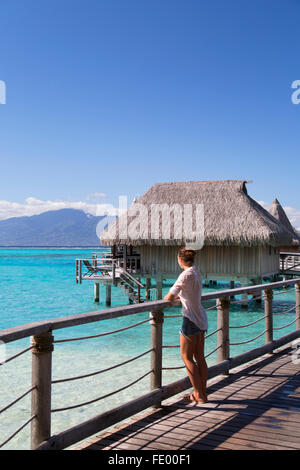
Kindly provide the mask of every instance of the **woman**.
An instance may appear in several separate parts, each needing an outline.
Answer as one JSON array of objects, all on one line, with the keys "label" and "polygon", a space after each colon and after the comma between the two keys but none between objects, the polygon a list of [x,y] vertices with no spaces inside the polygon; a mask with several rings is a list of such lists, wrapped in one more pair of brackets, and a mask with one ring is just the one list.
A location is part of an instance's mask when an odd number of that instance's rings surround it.
[{"label": "woman", "polygon": [[165,297],[166,300],[174,301],[177,298],[181,299],[183,320],[180,338],[181,356],[185,364],[189,378],[193,387],[193,393],[184,397],[185,400],[190,402],[207,403],[206,387],[208,371],[206,361],[204,355],[204,335],[208,327],[207,316],[205,311],[201,303],[202,281],[201,275],[194,266],[195,251],[182,248],[178,254],[178,262],[183,271],[179,276],[176,282]]}]

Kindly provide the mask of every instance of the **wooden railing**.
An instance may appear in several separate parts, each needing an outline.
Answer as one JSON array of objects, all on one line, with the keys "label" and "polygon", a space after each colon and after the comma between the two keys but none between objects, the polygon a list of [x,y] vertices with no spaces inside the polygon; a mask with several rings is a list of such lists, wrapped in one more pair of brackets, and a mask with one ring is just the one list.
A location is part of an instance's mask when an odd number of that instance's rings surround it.
[{"label": "wooden railing", "polygon": [[111,278],[114,284],[115,282],[115,275],[118,264],[117,260],[112,259],[107,257],[103,258],[97,258],[93,257],[93,258],[80,259],[76,259],[75,266],[75,274],[76,283],[82,284],[82,280],[89,279],[96,280],[98,276],[98,278],[102,278],[106,276]]},{"label": "wooden railing", "polygon": [[139,273],[140,269],[140,257],[137,255],[127,256],[125,261],[123,258],[117,258],[115,259],[108,255],[102,257],[98,256],[93,256],[92,258],[80,259],[76,259],[75,266],[75,275],[76,283],[81,284],[82,280],[87,280],[91,279],[94,280],[98,277],[103,277],[109,272],[114,281],[115,279],[115,273],[117,268],[123,269],[129,273]]},{"label": "wooden railing", "polygon": [[[0,444],[4,446],[25,427],[31,424],[31,448],[45,450],[66,448],[149,407],[159,407],[162,401],[191,387],[188,377],[162,386],[162,371],[184,368],[184,366],[164,368],[162,364],[163,349],[177,346],[163,346],[163,323],[170,318],[180,317],[182,315],[165,315],[163,310],[173,305],[168,301],[161,300],[138,304],[43,321],[19,326],[0,331],[0,341],[8,343],[30,336],[32,345],[5,361],[9,362],[30,351],[32,355],[32,386],[19,397],[14,397],[10,403],[0,410],[0,415],[13,406],[27,395],[31,394],[31,417]],[[226,373],[231,369],[261,356],[300,337],[300,278],[292,280],[208,293],[202,295],[202,300],[217,300],[217,329],[206,336],[206,338],[216,335],[216,347],[205,356],[217,353],[217,363],[209,367],[209,378]],[[54,343],[82,340],[121,332],[138,326],[150,321],[151,329],[151,348],[135,357],[106,369],[76,377],[52,381],[52,352]],[[54,383],[83,379],[124,365],[148,354],[150,355],[150,369],[133,382],[119,389],[95,399],[67,407],[51,409],[51,388]],[[51,413],[82,407],[115,394],[148,377],[150,377],[150,392],[103,413],[55,435],[51,435]],[[106,333],[77,338],[55,340],[53,334],[56,330],[137,314],[142,312],[150,312],[150,318],[126,327]],[[264,316],[246,325],[230,326],[230,305],[241,301],[231,300],[233,296],[242,294],[253,295],[252,301],[260,296],[264,299]],[[296,298],[295,306],[278,314],[285,315],[295,309],[295,320],[276,329],[283,329],[295,323],[295,330],[277,339],[273,339],[273,296],[287,292],[288,287],[295,292]],[[255,323],[264,320],[264,331],[257,336],[238,343],[231,343],[230,330],[234,328],[246,328]],[[252,342],[263,335],[265,339],[264,344],[234,357],[230,356],[230,347]],[[214,305],[206,310],[215,309]]]},{"label": "wooden railing", "polygon": [[297,275],[300,274],[300,253],[281,252],[280,255],[280,270],[281,274],[289,273],[293,273]]}]

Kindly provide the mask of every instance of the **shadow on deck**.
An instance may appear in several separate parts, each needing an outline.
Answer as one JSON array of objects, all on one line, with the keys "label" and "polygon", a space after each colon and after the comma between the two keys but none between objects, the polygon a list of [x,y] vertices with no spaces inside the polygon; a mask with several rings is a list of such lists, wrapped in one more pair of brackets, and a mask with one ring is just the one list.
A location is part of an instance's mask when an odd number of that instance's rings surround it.
[{"label": "shadow on deck", "polygon": [[300,448],[300,365],[291,359],[296,350],[286,347],[271,355],[265,356],[249,365],[237,368],[224,378],[220,377],[209,382],[209,402],[205,405],[187,404],[180,399],[165,402],[162,408],[148,412],[89,440],[76,448],[86,450],[192,450],[234,449],[295,450]]}]

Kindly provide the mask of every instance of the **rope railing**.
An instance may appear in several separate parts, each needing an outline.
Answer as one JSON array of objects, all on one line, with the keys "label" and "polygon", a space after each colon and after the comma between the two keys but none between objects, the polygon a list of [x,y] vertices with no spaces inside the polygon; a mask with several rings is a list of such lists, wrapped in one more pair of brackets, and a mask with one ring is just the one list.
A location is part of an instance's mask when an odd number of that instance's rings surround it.
[{"label": "rope railing", "polygon": [[145,374],[129,384],[105,395],[103,395],[95,399],[75,405],[70,406],[68,407],[53,409],[51,411],[52,413],[57,412],[59,412],[73,409],[81,407],[86,406],[104,399],[112,396],[120,392],[125,390],[134,385],[143,379],[147,376],[153,371],[151,370]]},{"label": "rope railing", "polygon": [[267,330],[264,330],[264,331],[255,337],[249,340],[241,342],[235,343],[229,343],[230,346],[237,346],[247,344],[254,341],[266,333]]},{"label": "rope railing", "polygon": [[280,295],[285,294],[289,292],[294,292],[294,289],[283,289],[282,291],[278,292],[273,292],[273,295]]},{"label": "rope railing", "polygon": [[53,379],[52,384],[55,384],[67,382],[90,377],[104,373],[110,371],[127,364],[132,362],[150,353],[154,349],[148,349],[150,350],[146,351],[141,354],[123,362],[102,370],[83,375],[64,379],[60,379],[54,380]]},{"label": "rope railing", "polygon": [[[176,348],[180,348],[180,345],[163,345],[162,348],[165,349]],[[221,329],[217,329],[215,330],[209,334],[205,336],[205,340],[206,339],[212,336],[217,333]],[[181,317],[182,317],[182,315],[178,315]],[[166,316],[163,317],[166,318]]]},{"label": "rope railing", "polygon": [[[166,319],[171,318],[182,318],[182,314],[177,314],[179,315],[164,315],[165,320]],[[204,309],[207,311],[216,310],[217,307],[215,306],[212,306]]]},{"label": "rope railing", "polygon": [[[162,352],[173,349],[179,349],[180,345],[163,344],[163,322],[173,318],[181,318],[182,314],[164,314],[163,309],[180,305],[162,299],[134,305],[117,307],[112,309],[39,322],[0,332],[0,341],[9,342],[32,336],[32,345],[3,362],[8,362],[31,350],[33,355],[32,380],[32,387],[0,410],[0,414],[14,406],[29,394],[33,394],[31,413],[31,417],[0,445],[3,446],[7,443],[32,421],[32,446],[37,449],[42,443],[48,442],[50,435],[47,414],[67,411],[84,407],[111,397],[132,387],[150,375],[150,392],[145,397],[145,405],[141,404],[144,396],[139,398],[139,411],[151,406],[160,406],[160,393],[168,389],[168,396],[178,393],[178,387],[171,384],[162,387],[162,371],[185,370],[185,364],[172,367],[162,365]],[[276,282],[254,287],[232,289],[203,294],[202,299],[203,305],[207,301],[216,300],[216,304],[206,308],[206,312],[213,311],[217,314],[217,328],[205,336],[205,341],[216,334],[216,345],[205,355],[205,359],[216,353],[217,374],[228,371],[229,364],[248,362],[248,352],[230,359],[230,347],[249,344],[265,335],[265,345],[251,349],[255,358],[267,351],[271,351],[278,340],[273,340],[273,332],[297,324],[294,336],[290,333],[279,344],[292,338],[300,336],[300,279]],[[51,376],[51,361],[53,345],[104,337],[129,330],[150,323],[151,335],[151,348],[117,364],[84,374],[60,378],[53,380]],[[125,366],[148,355],[152,358],[150,370],[123,386],[94,398],[75,404],[47,408],[51,401],[51,385],[87,379]],[[70,338],[54,339],[52,335],[54,330],[117,318],[145,312],[151,313],[149,318],[121,328],[96,334]],[[230,325],[229,318],[230,305],[247,303],[264,298],[264,316],[242,325]],[[265,319],[265,329],[254,337],[240,342],[231,341],[228,333],[252,326]],[[273,296],[286,294],[296,291],[296,302],[294,306],[281,312],[273,312]],[[272,320],[274,316],[287,314],[296,310],[296,318],[290,323],[273,328]],[[90,424],[86,425],[92,434],[98,432],[99,417],[95,418],[95,425],[90,428]],[[253,295],[251,299],[232,300],[232,296],[241,294]],[[59,436],[52,436],[57,446],[66,445],[65,436],[59,444]],[[105,422],[110,426],[108,417],[110,412],[105,412]],[[115,411],[111,410],[113,422],[116,422]],[[134,408],[131,401],[123,407]],[[72,429],[64,431],[68,435],[73,433]],[[284,288],[295,284],[296,288],[291,289]],[[85,422],[78,426],[85,426]],[[256,295],[263,291],[262,295]]]},{"label": "rope railing", "polygon": [[38,416],[35,415],[30,418],[23,424],[12,434],[7,438],[4,442],[0,443],[0,448],[1,448],[9,442],[22,430]]},{"label": "rope railing", "polygon": [[293,306],[293,307],[282,312],[273,312],[273,316],[285,315],[285,314],[289,313],[297,308],[297,306]]},{"label": "rope railing", "polygon": [[141,325],[150,321],[150,319],[146,319],[146,320],[136,323],[136,324],[125,327],[115,330],[99,334],[86,336],[84,337],[69,338],[60,340],[55,340],[54,343],[62,343],[74,341],[79,341],[89,339],[93,339],[106,336],[109,335],[125,331],[130,329]]},{"label": "rope railing", "polygon": [[[162,370],[174,370],[185,369],[185,365],[181,366],[167,367],[163,367]],[[218,346],[207,354],[206,353],[205,358],[207,358],[220,349],[220,346]],[[177,346],[170,346],[173,347],[177,347]]]},{"label": "rope railing", "polygon": [[297,321],[298,318],[296,318],[296,319],[289,323],[280,327],[273,327],[273,330],[280,330],[292,325],[293,324]]},{"label": "rope railing", "polygon": [[1,361],[0,366],[6,364],[11,361],[19,357],[25,353],[31,350],[32,350],[32,346],[29,347],[21,351],[2,362]]},{"label": "rope railing", "polygon": [[162,370],[176,370],[185,369],[185,366],[184,365],[182,366],[166,367],[162,367]]},{"label": "rope railing", "polygon": [[207,339],[220,331],[222,330],[219,328],[215,330],[209,334],[205,336],[205,339]]},{"label": "rope railing", "polygon": [[207,311],[216,310],[217,307],[216,306],[212,306],[204,309]]},{"label": "rope railing", "polygon": [[206,353],[205,358],[207,358],[211,355],[217,351],[222,347],[220,346],[217,347],[211,351],[207,354]]},{"label": "rope railing", "polygon": [[4,407],[5,408],[0,409],[0,414],[2,414],[2,413],[10,408],[18,402],[23,398],[33,391],[36,387],[31,387],[30,389],[25,392],[24,393],[9,404]]},{"label": "rope railing", "polygon": [[[258,300],[262,300],[266,297],[265,296],[264,294],[258,296],[257,294],[256,296],[254,290],[252,293],[251,288],[253,291],[253,287],[249,287],[249,290],[248,295],[253,295],[253,297],[251,298],[235,300],[231,300],[230,303],[233,304],[239,304],[247,302],[247,303],[252,302],[254,302]],[[294,289],[283,289],[282,291],[278,292],[273,292],[274,297],[276,295],[286,294],[289,292],[294,292]]]},{"label": "rope railing", "polygon": [[229,326],[230,329],[236,329],[245,328],[253,325],[260,321],[261,321],[267,317],[265,316],[262,317],[252,322],[245,325]]},{"label": "rope railing", "polygon": [[[241,304],[246,302],[249,303],[255,301],[259,300],[257,299],[262,299],[265,297],[262,295],[260,296],[256,296],[252,298],[243,299],[237,300],[231,300],[230,303],[233,304]],[[250,295],[252,295],[251,293]]]}]

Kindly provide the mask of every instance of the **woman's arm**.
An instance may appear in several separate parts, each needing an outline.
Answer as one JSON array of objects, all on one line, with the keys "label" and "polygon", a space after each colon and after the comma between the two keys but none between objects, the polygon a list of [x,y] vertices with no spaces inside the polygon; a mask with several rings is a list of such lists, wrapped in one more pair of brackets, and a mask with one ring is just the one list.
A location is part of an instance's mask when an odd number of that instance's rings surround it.
[{"label": "woman's arm", "polygon": [[165,295],[164,300],[174,301],[175,300],[179,299],[179,296],[177,295],[175,295],[169,292],[169,293]]},{"label": "woman's arm", "polygon": [[173,302],[179,299],[180,298],[178,295],[181,290],[182,290],[184,283],[185,276],[183,271],[183,273],[181,273],[175,283],[166,295],[165,294],[164,300],[168,300],[172,302]]}]

